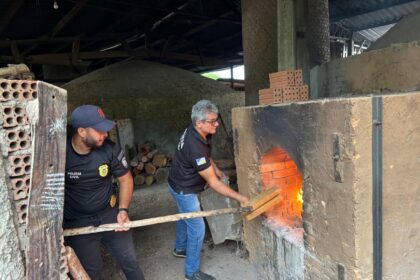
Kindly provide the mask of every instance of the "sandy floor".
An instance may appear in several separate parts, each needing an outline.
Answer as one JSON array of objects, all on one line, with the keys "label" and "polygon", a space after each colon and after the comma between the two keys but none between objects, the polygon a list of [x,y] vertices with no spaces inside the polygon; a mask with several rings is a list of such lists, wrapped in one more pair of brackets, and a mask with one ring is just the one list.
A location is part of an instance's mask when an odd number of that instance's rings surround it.
[{"label": "sandy floor", "polygon": [[[175,234],[175,223],[167,223],[134,229],[133,232],[135,246],[140,265],[145,275],[146,280],[184,280],[184,266],[185,260],[181,258],[176,258],[172,256]],[[240,244],[234,241],[228,241],[219,245],[213,245],[210,234],[211,233],[207,233],[205,243],[202,252],[202,271],[210,274],[220,280],[253,280],[257,279],[256,272],[253,266],[248,262],[247,253]],[[176,213],[176,208],[168,194],[165,185],[136,190],[133,199],[133,203],[137,203],[145,209],[146,217],[142,217],[137,213],[132,213],[135,218],[145,218],[148,216],[158,216]],[[115,280],[126,279],[116,266],[109,256],[105,256],[104,265],[103,278]],[[154,198],[157,194],[158,198]]]}]

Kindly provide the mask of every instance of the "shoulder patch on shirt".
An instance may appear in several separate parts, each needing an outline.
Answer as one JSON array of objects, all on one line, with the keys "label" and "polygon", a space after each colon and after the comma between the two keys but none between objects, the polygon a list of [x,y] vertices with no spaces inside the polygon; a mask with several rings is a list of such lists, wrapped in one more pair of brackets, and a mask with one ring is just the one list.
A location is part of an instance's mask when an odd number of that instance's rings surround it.
[{"label": "shoulder patch on shirt", "polygon": [[200,166],[206,164],[206,160],[205,157],[200,157],[202,158],[195,159],[197,165]]}]

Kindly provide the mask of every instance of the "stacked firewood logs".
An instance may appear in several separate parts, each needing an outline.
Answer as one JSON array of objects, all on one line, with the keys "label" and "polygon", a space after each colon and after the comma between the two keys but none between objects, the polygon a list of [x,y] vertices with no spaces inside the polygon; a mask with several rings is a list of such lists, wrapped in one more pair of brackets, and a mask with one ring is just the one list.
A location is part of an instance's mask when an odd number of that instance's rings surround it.
[{"label": "stacked firewood logs", "polygon": [[138,186],[146,184],[147,185],[152,185],[155,181],[159,183],[165,182],[169,174],[169,169],[171,158],[167,154],[159,152],[160,151],[154,147],[156,146],[152,143],[146,142],[148,143],[138,144],[138,152],[137,156],[130,161],[130,165],[132,169],[134,180],[134,184]]}]

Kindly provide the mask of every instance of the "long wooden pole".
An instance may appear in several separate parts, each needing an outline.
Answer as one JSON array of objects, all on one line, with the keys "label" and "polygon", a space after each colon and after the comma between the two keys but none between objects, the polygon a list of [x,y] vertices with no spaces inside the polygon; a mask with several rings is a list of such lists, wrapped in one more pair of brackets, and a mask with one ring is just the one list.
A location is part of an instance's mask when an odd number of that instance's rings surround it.
[{"label": "long wooden pole", "polygon": [[228,214],[245,212],[249,212],[254,209],[251,207],[243,207],[239,208],[229,208],[214,210],[193,212],[170,215],[159,217],[144,219],[135,221],[131,221],[122,225],[117,223],[109,224],[104,224],[97,227],[91,226],[78,228],[68,229],[64,230],[64,236],[71,236],[110,231],[117,229],[128,228],[132,228],[164,223],[193,218],[214,216]]}]

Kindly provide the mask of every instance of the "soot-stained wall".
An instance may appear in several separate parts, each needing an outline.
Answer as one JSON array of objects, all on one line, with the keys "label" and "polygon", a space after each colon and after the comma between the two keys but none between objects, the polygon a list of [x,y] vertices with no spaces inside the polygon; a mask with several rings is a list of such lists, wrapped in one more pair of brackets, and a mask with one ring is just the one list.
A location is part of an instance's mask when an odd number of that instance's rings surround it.
[{"label": "soot-stained wall", "polygon": [[[303,242],[294,239],[293,230],[285,227],[272,228],[262,216],[245,224],[245,243],[250,253],[251,260],[255,263],[262,279],[372,279],[373,269],[373,219],[372,215],[373,165],[372,155],[374,122],[373,115],[373,97],[354,97],[267,106],[236,108],[232,112],[236,161],[239,191],[253,197],[262,191],[262,180],[259,165],[262,156],[275,147],[281,148],[292,157],[303,177],[303,211],[302,220],[304,232]],[[382,113],[382,178],[382,195],[383,279],[416,279],[420,277],[417,265],[420,260],[419,210],[420,188],[420,123],[420,92],[381,95]]]}]

